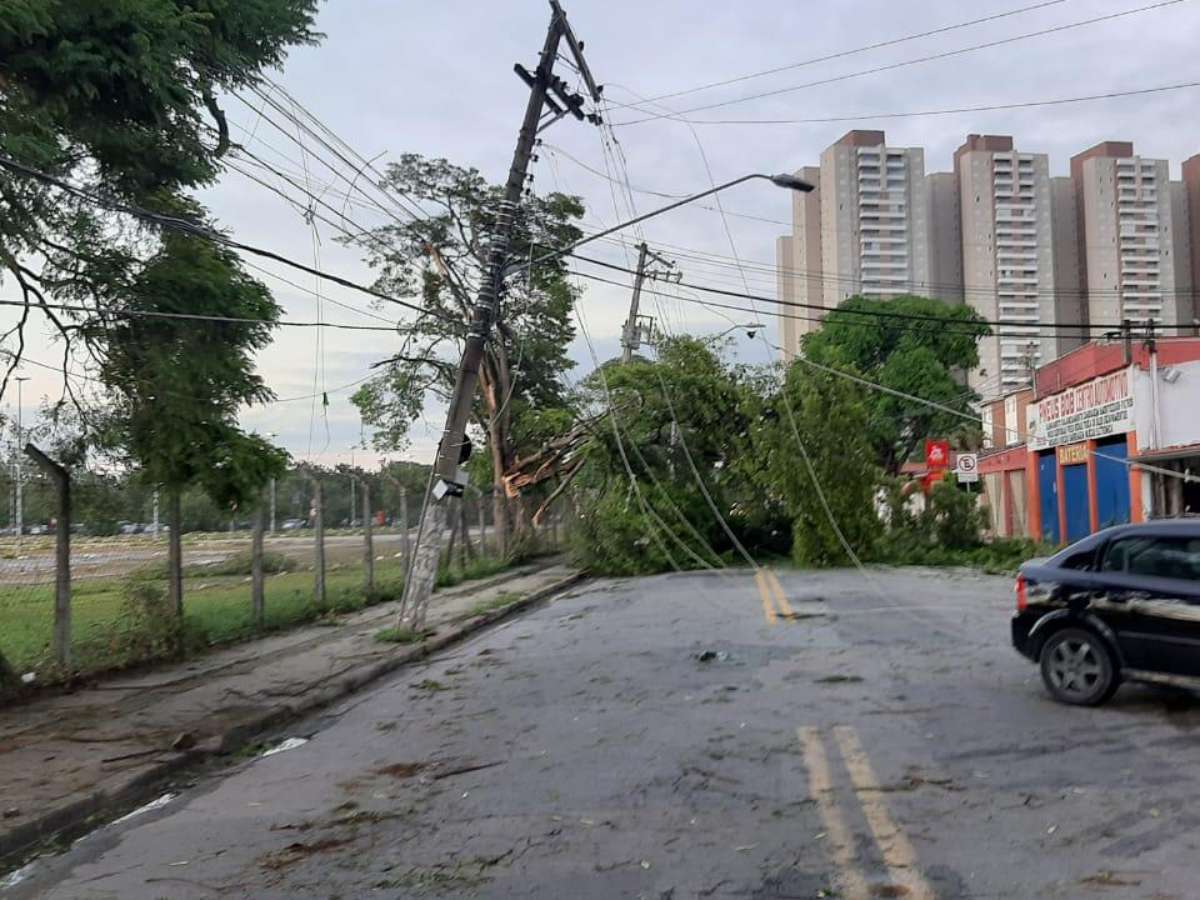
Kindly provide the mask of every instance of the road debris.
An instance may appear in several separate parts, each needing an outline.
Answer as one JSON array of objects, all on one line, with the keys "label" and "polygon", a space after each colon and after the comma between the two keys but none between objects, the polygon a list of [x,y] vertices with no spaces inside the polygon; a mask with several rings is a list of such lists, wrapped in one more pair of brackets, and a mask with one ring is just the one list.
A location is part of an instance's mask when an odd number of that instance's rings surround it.
[{"label": "road debris", "polygon": [[716,651],[709,649],[697,654],[696,658],[700,663],[717,662],[723,662],[729,660],[729,654],[725,651]]}]

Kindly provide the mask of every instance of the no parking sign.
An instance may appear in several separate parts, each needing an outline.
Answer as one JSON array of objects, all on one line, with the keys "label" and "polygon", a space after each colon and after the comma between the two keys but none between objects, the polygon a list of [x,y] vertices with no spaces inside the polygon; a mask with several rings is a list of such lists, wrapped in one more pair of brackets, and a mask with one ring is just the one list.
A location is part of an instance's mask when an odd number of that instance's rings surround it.
[{"label": "no parking sign", "polygon": [[977,482],[979,479],[977,454],[971,453],[961,453],[957,455],[956,466],[956,472],[957,478],[960,483],[967,482]]}]

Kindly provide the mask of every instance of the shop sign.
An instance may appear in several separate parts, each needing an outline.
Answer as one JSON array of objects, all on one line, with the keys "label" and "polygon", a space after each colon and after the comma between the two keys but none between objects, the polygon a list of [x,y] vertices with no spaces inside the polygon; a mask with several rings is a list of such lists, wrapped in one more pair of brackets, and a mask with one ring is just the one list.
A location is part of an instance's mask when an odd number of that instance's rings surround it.
[{"label": "shop sign", "polygon": [[1041,450],[1124,433],[1134,429],[1133,370],[1129,367],[1045,398],[1030,406],[1028,428],[1030,450]]},{"label": "shop sign", "polygon": [[1060,446],[1057,449],[1057,459],[1058,465],[1062,466],[1080,464],[1086,463],[1089,454],[1088,447],[1086,442]]}]

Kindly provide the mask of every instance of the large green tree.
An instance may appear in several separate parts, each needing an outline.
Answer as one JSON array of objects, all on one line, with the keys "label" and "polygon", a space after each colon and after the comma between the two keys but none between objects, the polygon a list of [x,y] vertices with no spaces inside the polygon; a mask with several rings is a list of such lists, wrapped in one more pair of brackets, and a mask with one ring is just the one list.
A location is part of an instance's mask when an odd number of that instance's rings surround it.
[{"label": "large green tree", "polygon": [[[161,211],[171,208],[180,192],[210,184],[218,175],[221,157],[229,145],[228,127],[219,100],[221,92],[254,83],[264,69],[280,66],[288,47],[317,40],[312,25],[318,0],[7,0],[0,4],[0,156],[70,181],[96,195]],[[3,338],[14,352],[0,389],[1,396],[24,348],[24,331],[31,309],[41,307],[64,341],[64,367],[81,329],[72,315],[55,313],[44,305],[52,298],[98,307],[107,287],[131,279],[145,259],[157,251],[155,233],[46,184],[0,166],[0,278],[7,275],[22,292],[28,308]]]},{"label": "large green tree", "polygon": [[[852,297],[826,316],[821,328],[805,336],[801,350],[805,360],[857,374],[892,390],[924,398],[968,415],[979,396],[964,385],[964,373],[978,365],[978,340],[991,330],[969,306],[950,306],[941,301],[911,295],[888,300]],[[889,474],[896,474],[927,437],[955,436],[972,446],[977,427],[964,425],[964,417],[882,391],[873,391],[864,397],[867,414],[865,425],[879,463]]]},{"label": "large green tree", "polygon": [[[172,501],[172,589],[179,607],[181,491],[196,483],[222,507],[246,501],[284,463],[282,454],[236,426],[237,408],[271,396],[253,371],[252,354],[266,343],[279,312],[265,288],[243,273],[235,256],[199,238],[166,232],[95,205],[86,197],[67,192],[0,163],[0,273],[17,282],[26,308],[0,341],[13,346],[0,397],[24,350],[25,328],[32,310],[40,310],[56,327],[63,344],[64,393],[71,390],[67,372],[74,344],[82,341],[88,353],[78,363],[97,372],[107,388],[103,411],[89,410],[83,422],[108,450],[142,467],[147,481],[167,486]],[[263,69],[279,66],[289,46],[315,42],[312,24],[318,0],[9,0],[0,6],[0,154],[22,166],[69,181],[91,195],[212,226],[185,192],[212,183],[230,143],[220,93],[257,82]],[[136,315],[159,311],[251,319],[245,323],[173,320]],[[64,314],[51,310],[55,299],[85,308]]]},{"label": "large green tree", "polygon": [[[243,431],[236,420],[240,406],[269,400],[273,396],[254,369],[254,353],[268,344],[279,310],[265,286],[245,273],[233,252],[198,237],[167,233],[159,249],[127,284],[105,291],[105,309],[128,315],[100,315],[84,324],[84,333],[103,331],[100,373],[110,392],[102,437],[105,448],[137,465],[148,482],[166,487],[171,513],[171,564],[176,577],[180,571],[181,494],[188,485],[197,484],[221,507],[231,509],[256,500],[263,484],[284,471],[287,455],[260,437]],[[161,317],[145,313],[217,316],[236,321]],[[172,578],[172,589],[179,591],[178,578]]]},{"label": "large green tree", "polygon": [[590,429],[587,441],[563,468],[572,474],[576,460],[581,465],[570,492],[580,511],[574,536],[577,555],[593,570],[624,574],[668,568],[723,565],[727,559],[740,559],[740,547],[752,552],[786,546],[787,523],[782,506],[760,491],[752,433],[765,405],[761,392],[768,383],[754,370],[729,364],[714,344],[689,336],[660,341],[656,360],[637,359],[627,364],[609,362],[582,382],[577,400]]},{"label": "large green tree", "polygon": [[[489,184],[477,170],[407,153],[384,171],[383,188],[422,204],[430,214],[421,219],[383,226],[355,239],[378,272],[375,288],[396,296],[418,296],[429,314],[398,324],[402,348],[381,363],[378,374],[353,396],[364,421],[375,428],[374,445],[385,453],[406,449],[412,424],[423,411],[427,391],[445,398],[453,387],[462,342],[466,336],[481,272],[486,269],[489,240],[494,230],[504,188]],[[499,318],[487,345],[473,417],[475,439],[486,444],[493,484],[498,485],[519,454],[541,433],[537,420],[564,406],[564,375],[573,365],[566,351],[574,333],[569,314],[577,291],[568,281],[564,260],[554,259],[527,266],[505,280]],[[551,248],[577,240],[583,208],[578,198],[555,193],[543,197],[530,193],[513,213],[512,263],[527,263]],[[510,523],[522,528],[527,512],[521,504],[508,504],[503,490],[495,490],[494,516],[503,543]]]}]

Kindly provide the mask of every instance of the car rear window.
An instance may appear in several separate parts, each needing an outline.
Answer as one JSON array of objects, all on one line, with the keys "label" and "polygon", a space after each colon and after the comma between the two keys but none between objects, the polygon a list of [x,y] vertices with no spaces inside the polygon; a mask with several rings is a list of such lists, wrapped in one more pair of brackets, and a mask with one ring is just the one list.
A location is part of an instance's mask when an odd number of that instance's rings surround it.
[{"label": "car rear window", "polygon": [[1112,542],[1105,552],[1101,567],[1102,571],[1169,578],[1181,580],[1200,581],[1200,537],[1139,536],[1122,538]]}]

